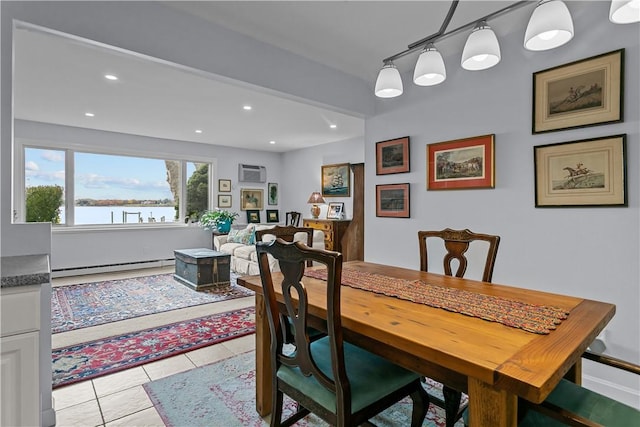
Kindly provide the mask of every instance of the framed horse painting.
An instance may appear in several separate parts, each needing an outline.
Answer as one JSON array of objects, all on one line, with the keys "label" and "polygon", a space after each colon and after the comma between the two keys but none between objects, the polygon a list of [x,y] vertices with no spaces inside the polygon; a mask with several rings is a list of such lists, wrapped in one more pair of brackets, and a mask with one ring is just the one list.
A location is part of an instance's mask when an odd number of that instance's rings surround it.
[{"label": "framed horse painting", "polygon": [[545,145],[534,147],[535,181],[535,207],[618,206],[627,206],[626,185],[626,160],[625,156],[626,134],[605,137]]},{"label": "framed horse painting", "polygon": [[431,144],[427,145],[427,190],[441,190],[487,188],[495,188],[494,134],[486,135]]},{"label": "framed horse painting", "polygon": [[533,123],[532,130],[534,134],[572,128],[598,125],[623,121],[624,75],[624,49],[618,50],[533,73]]}]

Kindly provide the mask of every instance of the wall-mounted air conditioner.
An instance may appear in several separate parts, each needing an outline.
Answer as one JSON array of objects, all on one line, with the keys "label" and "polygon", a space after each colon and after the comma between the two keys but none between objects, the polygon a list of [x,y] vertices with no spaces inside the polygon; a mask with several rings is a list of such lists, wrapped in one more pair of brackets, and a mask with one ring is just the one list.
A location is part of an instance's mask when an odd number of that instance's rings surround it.
[{"label": "wall-mounted air conditioner", "polygon": [[253,165],[239,164],[239,182],[257,182],[262,183],[266,182],[266,167]]}]

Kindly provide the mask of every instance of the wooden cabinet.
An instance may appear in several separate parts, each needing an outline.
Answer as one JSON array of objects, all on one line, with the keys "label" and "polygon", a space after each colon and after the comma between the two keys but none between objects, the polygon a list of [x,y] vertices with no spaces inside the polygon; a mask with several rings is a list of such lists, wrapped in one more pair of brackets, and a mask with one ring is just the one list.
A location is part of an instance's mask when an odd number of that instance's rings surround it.
[{"label": "wooden cabinet", "polygon": [[341,242],[345,232],[351,222],[350,220],[340,220],[318,219],[303,219],[303,227],[307,227],[323,231],[324,233],[325,249],[335,251],[342,252],[342,247]]}]

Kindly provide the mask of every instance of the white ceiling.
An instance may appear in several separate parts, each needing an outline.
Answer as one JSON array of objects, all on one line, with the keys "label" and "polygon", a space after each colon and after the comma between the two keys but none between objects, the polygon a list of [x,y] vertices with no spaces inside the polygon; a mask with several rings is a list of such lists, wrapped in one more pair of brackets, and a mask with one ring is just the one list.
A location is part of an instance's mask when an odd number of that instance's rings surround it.
[{"label": "white ceiling", "polygon": [[[207,75],[97,46],[39,32],[20,29],[15,36],[15,89],[14,112],[15,118],[164,138],[272,151],[285,151],[359,137],[364,134],[364,119],[355,117],[224,82]],[[438,31],[451,3],[447,1],[208,1],[185,2],[165,2],[172,7],[364,79],[373,87],[383,59],[406,49],[407,45]],[[452,29],[506,6],[512,2],[462,0],[448,29]],[[439,46],[441,50],[449,44],[460,50],[465,37],[457,36],[443,41]],[[410,55],[395,63],[401,68],[416,58]],[[113,73],[121,78],[115,82],[104,80],[104,73]],[[95,118],[84,117],[86,111],[95,112]],[[242,110],[245,103],[254,107],[251,111]],[[329,124],[336,124],[338,128],[330,129]]]}]

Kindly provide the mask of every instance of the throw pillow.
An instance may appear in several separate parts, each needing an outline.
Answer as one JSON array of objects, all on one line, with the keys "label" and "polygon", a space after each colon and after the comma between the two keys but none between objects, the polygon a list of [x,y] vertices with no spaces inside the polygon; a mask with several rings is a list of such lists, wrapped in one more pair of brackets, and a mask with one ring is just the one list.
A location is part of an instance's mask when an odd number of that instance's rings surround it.
[{"label": "throw pillow", "polygon": [[227,242],[236,243],[240,243],[246,245],[250,245],[254,244],[255,239],[254,234],[253,227],[249,227],[239,230],[231,229],[227,237]]}]

